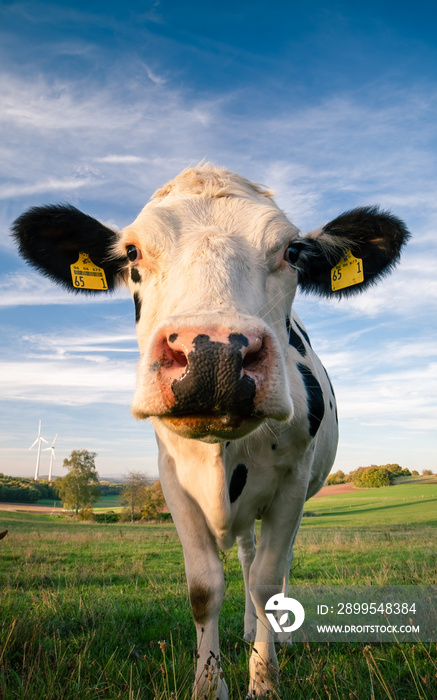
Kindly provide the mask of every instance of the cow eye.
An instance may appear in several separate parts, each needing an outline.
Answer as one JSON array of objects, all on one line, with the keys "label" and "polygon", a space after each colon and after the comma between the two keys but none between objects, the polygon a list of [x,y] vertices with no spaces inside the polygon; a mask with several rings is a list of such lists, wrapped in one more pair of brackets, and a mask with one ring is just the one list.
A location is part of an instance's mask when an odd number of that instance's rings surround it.
[{"label": "cow eye", "polygon": [[142,254],[140,249],[137,246],[133,245],[128,245],[126,248],[126,253],[128,258],[130,262],[137,262],[142,259]]},{"label": "cow eye", "polygon": [[297,261],[299,257],[301,250],[301,243],[290,243],[287,247],[284,254],[284,258],[287,263],[294,265]]}]

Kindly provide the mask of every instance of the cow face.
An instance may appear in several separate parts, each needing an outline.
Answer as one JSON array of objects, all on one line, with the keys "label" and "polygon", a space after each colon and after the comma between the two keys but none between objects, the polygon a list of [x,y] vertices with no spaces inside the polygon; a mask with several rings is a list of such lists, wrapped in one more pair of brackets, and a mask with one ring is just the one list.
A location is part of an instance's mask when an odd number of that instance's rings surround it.
[{"label": "cow face", "polygon": [[287,347],[285,317],[290,308],[297,285],[297,271],[286,258],[300,233],[261,189],[235,180],[226,191],[211,188],[207,195],[194,193],[205,185],[200,178],[184,174],[167,194],[158,194],[133,223],[124,230],[117,246],[117,255],[129,252],[128,281],[136,306],[137,330],[141,355],[133,411],[136,418],[159,416],[168,427],[185,436],[208,440],[240,437],[255,428],[267,417],[285,421],[292,416],[292,405],[285,366]]},{"label": "cow face", "polygon": [[[397,260],[408,233],[400,220],[374,209],[358,209],[303,237],[273,202],[271,192],[232,173],[206,164],[184,172],[157,193],[134,222],[119,234],[71,207],[46,207],[30,210],[16,221],[13,228],[23,256],[57,281],[72,287],[70,269],[83,251],[94,264],[104,269],[109,289],[120,280],[128,283],[135,303],[138,339],[141,355],[132,413],[138,418],[153,417],[184,437],[210,441],[240,438],[255,429],[266,419],[289,420],[293,414],[292,393],[286,370],[288,346],[287,319],[298,283],[303,289],[330,296],[360,291],[387,271]],[[349,253],[362,263],[362,281],[337,291],[331,288],[331,270]]]}]

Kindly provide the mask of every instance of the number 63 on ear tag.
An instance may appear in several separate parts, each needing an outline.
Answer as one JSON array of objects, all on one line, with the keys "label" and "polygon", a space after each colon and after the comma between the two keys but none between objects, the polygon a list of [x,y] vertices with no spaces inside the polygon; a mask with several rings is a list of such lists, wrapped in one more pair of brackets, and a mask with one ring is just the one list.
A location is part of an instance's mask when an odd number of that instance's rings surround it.
[{"label": "number 63 on ear tag", "polygon": [[335,267],[331,269],[331,285],[332,291],[337,291],[360,283],[364,281],[363,267],[362,260],[353,256],[350,250],[345,253],[344,258],[341,258]]},{"label": "number 63 on ear tag", "polygon": [[108,289],[105,273],[103,269],[93,263],[86,253],[80,252],[79,255],[78,261],[70,266],[73,286],[78,289],[100,290],[107,291]]}]

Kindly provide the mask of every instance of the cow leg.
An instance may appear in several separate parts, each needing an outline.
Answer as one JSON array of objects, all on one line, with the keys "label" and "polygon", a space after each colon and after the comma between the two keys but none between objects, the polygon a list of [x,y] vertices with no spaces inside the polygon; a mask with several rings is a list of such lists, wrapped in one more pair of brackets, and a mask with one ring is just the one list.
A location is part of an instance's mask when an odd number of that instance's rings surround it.
[{"label": "cow leg", "polygon": [[[300,485],[293,484],[297,491],[303,493],[301,498],[284,484],[281,492],[272,504],[269,512],[263,515],[260,540],[254,561],[250,570],[250,591],[256,612],[257,621],[255,642],[249,664],[250,675],[249,698],[264,698],[276,687],[279,677],[279,668],[275,648],[275,634],[266,616],[265,606],[270,597],[284,591],[285,578],[288,578],[291,561],[291,547],[298,530],[302,514],[306,490]],[[286,494],[293,494],[293,498],[287,501]],[[289,519],[291,514],[295,514],[293,518]]]},{"label": "cow leg", "polygon": [[223,676],[219,646],[218,620],[224,594],[224,575],[216,544],[211,535],[199,506],[189,497],[176,478],[174,470],[166,459],[161,459],[160,464],[160,473],[162,488],[183,548],[189,594],[197,635],[197,668],[193,696],[197,700],[212,697],[216,700],[228,700],[228,689]]},{"label": "cow leg", "polygon": [[[283,581],[282,591],[285,597],[288,597],[289,586],[289,582],[291,566],[294,556],[293,548],[294,542],[295,537],[289,549],[285,564],[285,569]],[[291,632],[280,632],[275,634],[275,642],[279,643],[283,645],[291,645]],[[283,613],[278,613],[277,616],[279,623],[279,619]],[[287,622],[281,626],[287,626],[291,623]]]},{"label": "cow leg", "polygon": [[256,626],[256,617],[255,608],[250,594],[249,579],[250,568],[252,564],[256,554],[254,525],[244,535],[237,537],[238,549],[238,555],[243,572],[245,591],[245,604],[244,627],[244,640],[253,642],[255,638]]},{"label": "cow leg", "polygon": [[215,544],[207,533],[202,533],[195,541],[190,537],[189,546],[184,548],[185,565],[190,599],[197,635],[197,652],[198,658],[194,693],[193,698],[213,697],[222,700],[228,700],[228,691],[223,676],[219,647],[218,617],[222,606],[224,591],[224,581],[223,568]]}]

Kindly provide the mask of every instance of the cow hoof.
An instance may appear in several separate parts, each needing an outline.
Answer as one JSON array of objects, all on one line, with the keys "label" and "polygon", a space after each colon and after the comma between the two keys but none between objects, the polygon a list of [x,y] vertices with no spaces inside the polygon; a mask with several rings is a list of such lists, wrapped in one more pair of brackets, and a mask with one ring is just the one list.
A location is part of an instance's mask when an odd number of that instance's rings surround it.
[{"label": "cow hoof", "polygon": [[266,698],[274,697],[275,691],[278,685],[279,675],[279,670],[271,663],[265,663],[261,658],[255,658],[252,656],[249,663],[250,678],[248,698]]}]

